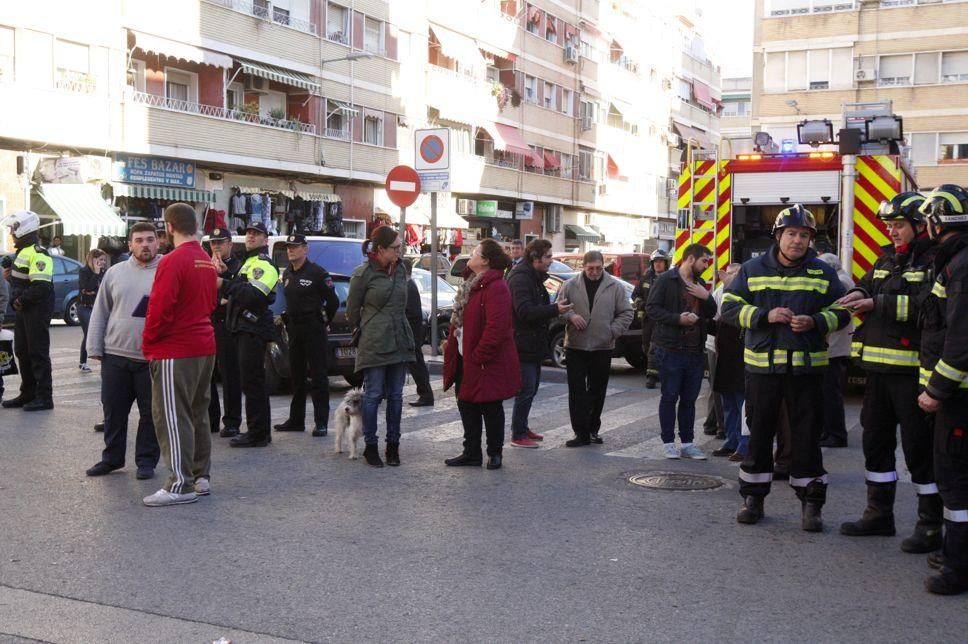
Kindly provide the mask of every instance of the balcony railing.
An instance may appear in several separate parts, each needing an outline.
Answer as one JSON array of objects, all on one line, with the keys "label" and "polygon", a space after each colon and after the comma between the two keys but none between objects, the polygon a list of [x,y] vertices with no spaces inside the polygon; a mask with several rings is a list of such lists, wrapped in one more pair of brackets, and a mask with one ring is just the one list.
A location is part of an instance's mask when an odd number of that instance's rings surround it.
[{"label": "balcony railing", "polygon": [[279,8],[267,3],[256,4],[250,0],[205,0],[208,2],[228,8],[241,13],[254,16],[261,19],[277,23],[305,33],[316,35],[317,31],[316,25],[308,21],[292,17],[288,10]]},{"label": "balcony railing", "polygon": [[58,89],[78,93],[91,94],[96,91],[96,80],[92,75],[78,72],[73,72],[68,70],[58,69],[55,78],[55,87]]},{"label": "balcony railing", "polygon": [[323,135],[327,138],[349,141],[352,135],[350,129],[336,128],[326,128]]},{"label": "balcony railing", "polygon": [[344,31],[328,31],[326,36],[327,40],[349,46],[350,42],[348,33]]},{"label": "balcony railing", "polygon": [[131,102],[153,107],[217,118],[224,120],[255,124],[310,134],[315,134],[316,130],[315,125],[294,120],[279,119],[254,113],[195,103],[137,91],[129,90],[128,95]]}]

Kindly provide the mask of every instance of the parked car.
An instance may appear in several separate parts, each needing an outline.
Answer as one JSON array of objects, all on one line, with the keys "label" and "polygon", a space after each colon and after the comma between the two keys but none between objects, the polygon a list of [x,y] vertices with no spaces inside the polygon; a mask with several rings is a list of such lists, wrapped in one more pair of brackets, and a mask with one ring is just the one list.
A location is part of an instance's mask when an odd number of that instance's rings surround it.
[{"label": "parked car", "polygon": [[[463,278],[462,276],[470,257],[469,253],[459,256],[455,259],[450,271],[446,276],[446,280],[457,287],[461,282]],[[551,275],[574,275],[575,269],[560,261],[553,260],[548,272]]]},{"label": "parked car", "polygon": [[[418,255],[405,255],[402,259],[407,264],[409,269],[417,268],[425,270],[429,273],[432,265],[432,253],[425,253]],[[438,276],[446,276],[453,264],[445,253],[437,253]]]},{"label": "parked car", "polygon": [[[67,257],[55,256],[51,258],[53,262],[54,317],[63,319],[69,326],[78,326],[80,322],[77,311],[79,292],[79,271],[83,264]],[[4,324],[13,324],[15,313],[9,303],[2,319]],[[12,253],[9,258],[14,259]]]},{"label": "parked car", "polygon": [[[438,277],[438,311],[437,315],[438,327],[438,345],[448,337],[449,325],[453,307],[453,301],[456,295],[456,288],[445,280],[442,272]],[[430,316],[432,308],[431,275],[429,271],[414,267],[410,275],[415,283],[420,294],[425,327],[425,335],[422,339],[422,344],[431,344],[431,333]]]},{"label": "parked car", "polygon": [[[649,255],[642,253],[626,253],[622,254],[610,253],[603,253],[605,264],[605,271],[612,275],[630,283],[634,286],[638,284],[642,274],[649,268]],[[583,266],[583,254],[573,253],[558,254],[555,259],[569,266],[574,270],[581,270]]]}]

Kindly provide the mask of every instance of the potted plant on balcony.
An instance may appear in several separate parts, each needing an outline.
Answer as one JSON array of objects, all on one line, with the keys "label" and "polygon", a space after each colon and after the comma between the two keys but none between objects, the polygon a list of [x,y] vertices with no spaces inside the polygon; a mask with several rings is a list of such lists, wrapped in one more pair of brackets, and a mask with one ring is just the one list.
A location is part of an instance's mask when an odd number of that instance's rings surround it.
[{"label": "potted plant on balcony", "polygon": [[286,113],[285,109],[279,108],[274,108],[269,111],[269,119],[264,120],[264,124],[271,125],[279,125],[281,123],[286,121]]},{"label": "potted plant on balcony", "polygon": [[252,123],[258,122],[259,106],[256,102],[243,103],[243,104],[239,113],[241,119]]},{"label": "potted plant on balcony", "polygon": [[294,114],[287,122],[287,126],[291,129],[295,131],[300,131],[302,127],[303,123],[299,114]]},{"label": "potted plant on balcony", "polygon": [[491,93],[496,99],[499,110],[503,110],[510,100],[510,93],[506,87],[499,81],[492,81]]}]

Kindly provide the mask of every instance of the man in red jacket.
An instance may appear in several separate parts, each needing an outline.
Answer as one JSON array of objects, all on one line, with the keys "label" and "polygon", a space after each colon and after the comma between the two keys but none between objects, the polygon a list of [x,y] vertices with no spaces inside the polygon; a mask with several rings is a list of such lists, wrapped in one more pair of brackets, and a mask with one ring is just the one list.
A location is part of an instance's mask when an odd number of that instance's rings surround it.
[{"label": "man in red jacket", "polygon": [[198,496],[210,493],[209,474],[211,445],[208,409],[210,398],[210,382],[214,366],[216,347],[211,315],[217,304],[216,271],[211,259],[196,239],[197,223],[195,210],[186,203],[174,203],[165,210],[165,227],[175,247],[160,261],[151,291],[143,335],[143,353],[150,362],[152,386],[152,416],[162,453],[172,473],[164,487],[143,500],[145,505],[155,507],[195,502]]}]

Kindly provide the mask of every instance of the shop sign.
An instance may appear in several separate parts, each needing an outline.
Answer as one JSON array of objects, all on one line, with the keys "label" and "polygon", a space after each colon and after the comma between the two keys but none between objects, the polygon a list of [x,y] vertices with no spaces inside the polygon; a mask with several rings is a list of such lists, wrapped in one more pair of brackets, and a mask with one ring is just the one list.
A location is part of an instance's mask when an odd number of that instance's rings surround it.
[{"label": "shop sign", "polygon": [[534,202],[530,201],[524,201],[522,202],[517,202],[515,209],[515,218],[520,219],[525,219],[529,220],[533,218],[534,206]]},{"label": "shop sign", "polygon": [[186,188],[195,188],[195,166],[194,162],[171,158],[147,157],[132,155],[118,155],[115,165],[115,172],[116,180],[123,182]]},{"label": "shop sign", "polygon": [[476,215],[482,217],[498,217],[498,202],[495,200],[478,200],[476,204]]},{"label": "shop sign", "polygon": [[505,210],[499,209],[496,213],[495,217],[501,219],[506,219],[510,220],[514,218],[514,212],[509,210]]}]

